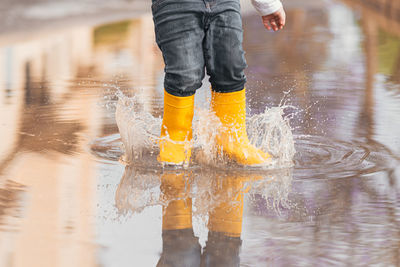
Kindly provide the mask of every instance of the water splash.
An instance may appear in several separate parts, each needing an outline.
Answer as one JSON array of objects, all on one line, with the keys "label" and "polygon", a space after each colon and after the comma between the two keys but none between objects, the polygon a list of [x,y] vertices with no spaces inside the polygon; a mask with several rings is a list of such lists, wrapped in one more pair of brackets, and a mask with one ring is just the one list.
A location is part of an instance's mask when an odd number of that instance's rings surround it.
[{"label": "water splash", "polygon": [[220,157],[220,155],[217,150],[216,137],[219,132],[215,129],[219,129],[222,125],[220,121],[214,113],[208,109],[200,108],[196,108],[196,116],[193,122],[193,127],[194,131],[193,139],[194,147],[196,152],[193,157],[195,161],[202,165],[218,165],[218,163],[223,163],[224,159]]},{"label": "water splash", "polygon": [[273,155],[273,156],[276,161],[275,165],[282,167],[291,167],[293,162],[292,162],[295,152],[294,142],[291,128],[290,126],[288,117],[284,117],[284,110],[287,108],[291,108],[291,106],[282,106],[276,107],[266,108],[264,112],[250,117],[247,126],[247,130],[249,137],[251,143]]},{"label": "water splash", "polygon": [[126,214],[130,212],[139,213],[147,207],[156,205],[160,204],[160,188],[161,182],[157,173],[147,171],[142,171],[139,169],[128,166],[126,166],[125,171],[121,180],[118,186],[115,197],[115,204],[120,214]]},{"label": "water splash", "polygon": [[215,209],[222,205],[227,211],[243,207],[243,201],[257,201],[261,199],[268,204],[266,208],[279,216],[282,209],[291,209],[288,201],[292,183],[292,169],[264,170],[257,169],[250,171],[245,169],[230,171],[226,171],[211,169],[183,170],[154,170],[136,167],[128,164],[116,192],[115,199],[116,206],[120,215],[126,215],[132,213],[140,213],[148,207],[159,205],[165,207],[171,203],[178,200],[186,201],[188,205],[192,202],[192,213],[193,229],[201,244],[205,244],[207,237],[209,219]]},{"label": "water splash", "polygon": [[127,163],[130,163],[141,160],[146,152],[153,154],[157,148],[156,143],[157,145],[158,136],[161,131],[161,119],[153,116],[145,110],[143,100],[137,96],[129,97],[118,91],[118,100],[116,110],[116,119],[123,145],[124,155],[121,160]]},{"label": "water splash", "polygon": [[[116,111],[116,119],[123,145],[124,151],[123,161],[128,164],[156,164],[155,159],[158,152],[158,146],[159,134],[161,130],[161,118],[156,118],[149,112],[145,110],[145,104],[143,99],[135,96],[131,97],[125,96],[122,92],[118,92],[118,101]],[[255,115],[247,119],[247,129],[250,142],[264,151],[273,155],[274,159],[269,163],[268,168],[276,168],[289,167],[293,165],[293,156],[295,152],[293,137],[289,123],[289,119],[284,117],[284,109],[287,107],[275,107],[271,108],[267,108],[264,113]],[[220,166],[228,166],[228,161],[217,151],[218,147],[215,142],[216,136],[221,125],[219,120],[214,113],[207,109],[197,108],[195,112],[195,117],[193,121],[193,160],[192,165],[197,166],[205,165]]]},{"label": "water splash", "polygon": [[[275,161],[272,166],[272,170],[291,166],[293,158],[297,179],[332,179],[353,177],[387,170],[398,165],[400,158],[392,153],[390,149],[375,141],[369,140],[362,140],[342,141],[322,136],[308,135],[300,135],[292,136],[288,121],[301,111],[284,103],[282,107],[267,108],[263,113],[248,117],[247,132],[252,143],[275,156]],[[101,158],[108,160],[122,159],[125,163],[161,171],[162,167],[156,159],[158,152],[158,137],[161,126],[161,119],[153,116],[146,110],[143,98],[135,97],[129,97],[118,91],[118,103],[116,107],[116,118],[120,132],[121,138],[116,134],[99,138],[93,141],[91,145],[92,152]],[[219,156],[215,142],[216,130],[221,124],[216,116],[206,108],[197,108],[195,112],[195,118],[193,123],[194,133],[191,169],[203,169],[207,168],[223,170],[240,170],[245,168],[232,164]],[[294,148],[294,142],[296,147],[296,154]],[[289,114],[284,117],[284,112]]]}]

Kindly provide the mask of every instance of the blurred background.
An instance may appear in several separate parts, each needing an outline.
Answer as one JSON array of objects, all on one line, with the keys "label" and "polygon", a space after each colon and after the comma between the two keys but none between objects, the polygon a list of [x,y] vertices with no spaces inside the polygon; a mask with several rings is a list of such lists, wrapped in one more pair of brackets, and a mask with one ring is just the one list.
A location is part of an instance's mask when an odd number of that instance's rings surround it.
[{"label": "blurred background", "polygon": [[[0,266],[155,266],[165,251],[161,226],[163,205],[149,201],[151,194],[162,195],[159,170],[127,170],[118,160],[120,154],[118,130],[114,117],[117,89],[144,99],[144,108],[155,117],[162,115],[163,69],[162,57],[155,42],[150,0],[78,1],[2,0],[0,6],[0,190]],[[275,182],[268,195],[255,191],[245,196],[240,249],[235,252],[241,266],[345,266],[400,266],[400,2],[396,0],[284,0],[288,23],[283,31],[276,33],[266,31],[249,1],[241,1],[247,64],[249,114],[257,114],[269,107],[278,106],[282,101],[297,108],[286,112],[291,119],[297,153],[294,167],[289,173],[272,175]],[[207,227],[194,219],[194,235],[203,247],[207,239]],[[207,96],[209,86],[206,78],[198,96]],[[207,173],[197,179],[217,179],[218,175]],[[224,239],[211,249],[223,249],[228,242]],[[269,201],[280,204],[270,206]]]}]

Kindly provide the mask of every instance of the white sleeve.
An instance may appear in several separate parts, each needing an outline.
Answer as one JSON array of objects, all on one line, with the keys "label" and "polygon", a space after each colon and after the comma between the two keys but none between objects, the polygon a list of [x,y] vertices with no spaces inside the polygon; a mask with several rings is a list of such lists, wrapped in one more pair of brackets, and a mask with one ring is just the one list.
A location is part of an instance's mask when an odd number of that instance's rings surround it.
[{"label": "white sleeve", "polygon": [[282,8],[282,4],[280,0],[251,0],[252,3],[255,8],[260,14],[262,16],[268,15],[273,13],[277,11],[281,8]]}]

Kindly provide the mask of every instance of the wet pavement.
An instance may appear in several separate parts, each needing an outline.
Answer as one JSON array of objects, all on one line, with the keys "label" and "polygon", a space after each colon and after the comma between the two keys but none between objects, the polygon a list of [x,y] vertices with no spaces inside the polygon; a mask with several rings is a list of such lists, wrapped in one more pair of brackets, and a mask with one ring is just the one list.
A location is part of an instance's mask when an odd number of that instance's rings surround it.
[{"label": "wet pavement", "polygon": [[[149,114],[144,120],[157,121],[162,113],[163,61],[155,43],[151,15],[147,13],[127,21],[122,14],[120,20],[99,25],[67,23],[39,34],[19,35],[4,32],[0,37],[0,133],[3,140],[0,147],[0,266],[321,266],[400,266],[400,17],[396,16],[400,8],[395,1],[319,1],[286,1],[288,23],[284,31],[277,33],[265,31],[258,16],[244,5],[244,20],[249,116],[265,112],[265,108],[279,106],[281,102],[292,108],[285,109],[285,117],[290,118],[295,144],[294,167],[269,170],[199,166],[185,170],[164,169],[155,163],[156,152],[139,156],[139,164],[126,166],[119,161],[123,153],[115,114],[119,92],[140,99],[140,107]],[[199,104],[206,102],[210,87],[206,81],[196,97]]]}]

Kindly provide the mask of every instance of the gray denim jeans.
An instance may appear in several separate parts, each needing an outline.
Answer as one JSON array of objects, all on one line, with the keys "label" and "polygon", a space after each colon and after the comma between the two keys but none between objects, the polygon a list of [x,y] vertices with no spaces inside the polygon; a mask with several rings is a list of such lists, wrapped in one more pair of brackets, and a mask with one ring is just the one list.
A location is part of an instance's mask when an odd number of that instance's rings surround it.
[{"label": "gray denim jeans", "polygon": [[189,96],[194,94],[197,89],[201,87],[205,68],[210,78],[212,89],[218,92],[232,92],[242,90],[246,81],[244,70],[247,67],[242,46],[243,34],[239,0],[152,0],[152,10],[157,43],[162,52],[165,64],[165,74],[164,87],[167,92],[176,96]]}]

